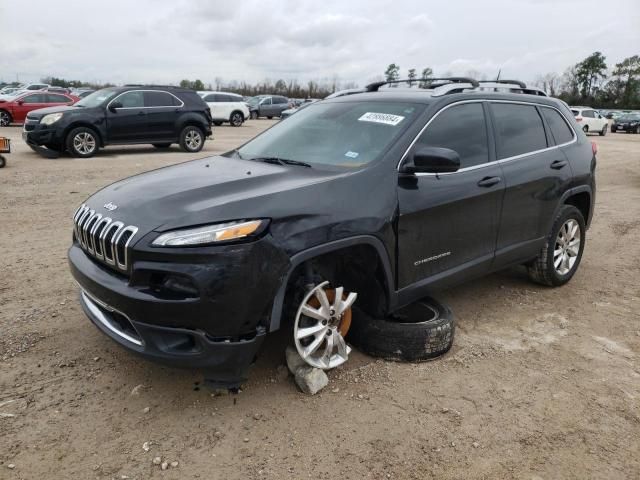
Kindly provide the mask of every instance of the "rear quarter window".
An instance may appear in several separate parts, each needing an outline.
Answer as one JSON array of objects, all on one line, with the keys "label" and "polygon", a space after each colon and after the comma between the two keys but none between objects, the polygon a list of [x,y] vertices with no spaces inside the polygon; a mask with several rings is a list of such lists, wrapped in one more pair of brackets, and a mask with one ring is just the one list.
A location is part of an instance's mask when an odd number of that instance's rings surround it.
[{"label": "rear quarter window", "polygon": [[567,143],[573,140],[574,136],[573,131],[564,118],[559,112],[554,109],[546,107],[542,107],[541,110],[554,139],[557,145]]},{"label": "rear quarter window", "polygon": [[491,107],[496,125],[496,129],[498,144],[498,158],[503,159],[544,149],[548,147],[542,119],[535,106],[529,105],[502,103],[492,103]]}]

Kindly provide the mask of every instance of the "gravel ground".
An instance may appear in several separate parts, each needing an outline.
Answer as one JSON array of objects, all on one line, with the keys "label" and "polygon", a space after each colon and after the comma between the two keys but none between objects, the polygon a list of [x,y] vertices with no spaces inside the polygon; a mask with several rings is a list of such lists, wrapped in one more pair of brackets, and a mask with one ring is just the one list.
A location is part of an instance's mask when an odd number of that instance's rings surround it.
[{"label": "gravel ground", "polygon": [[0,130],[14,141],[14,151],[0,177],[0,479],[77,478],[87,479],[206,478],[237,479],[364,478],[407,478],[640,479],[640,136],[619,134],[591,138],[600,145],[597,207],[580,270],[569,285],[555,290],[529,283],[523,270],[513,269],[444,292],[439,296],[453,308],[459,324],[453,350],[441,359],[417,365],[380,362],[356,352],[346,365],[329,373],[330,385],[315,397],[300,395],[291,379],[283,375],[285,333],[269,338],[247,384],[239,394],[215,396],[199,386],[199,372],[175,370],[151,364],[125,352],[99,332],[82,314],[66,261],[73,210],[95,189],[123,177],[233,148],[273,123],[262,119],[238,128],[221,126],[199,155],[182,154],[176,147],[164,153],[147,146],[107,149],[95,158],[47,160],[30,151],[21,141],[18,126]]}]

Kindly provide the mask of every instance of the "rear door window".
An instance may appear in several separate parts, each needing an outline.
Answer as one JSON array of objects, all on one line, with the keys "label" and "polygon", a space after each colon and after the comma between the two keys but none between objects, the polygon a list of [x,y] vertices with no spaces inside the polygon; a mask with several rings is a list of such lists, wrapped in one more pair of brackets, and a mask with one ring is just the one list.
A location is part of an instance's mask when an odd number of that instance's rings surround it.
[{"label": "rear door window", "polygon": [[591,118],[595,118],[595,114],[593,110],[585,110],[582,112],[582,116],[584,117]]},{"label": "rear door window", "polygon": [[444,110],[436,116],[416,142],[416,147],[427,146],[446,148],[453,150],[460,156],[461,169],[488,162],[489,154],[487,131],[483,105],[477,102],[452,106]]},{"label": "rear door window", "polygon": [[541,110],[554,139],[556,144],[559,145],[567,143],[573,140],[574,136],[573,131],[564,118],[557,110],[546,107],[542,107]]},{"label": "rear door window", "polygon": [[54,94],[50,93],[46,95],[47,99],[46,103],[68,103],[72,101],[64,95]]},{"label": "rear door window", "polygon": [[543,123],[536,107],[532,105],[501,103],[492,103],[491,107],[494,119],[498,145],[498,158],[503,159],[544,149],[548,147]]},{"label": "rear door window", "polygon": [[144,107],[170,107],[175,105],[175,97],[167,92],[157,91],[148,91],[144,93]]}]

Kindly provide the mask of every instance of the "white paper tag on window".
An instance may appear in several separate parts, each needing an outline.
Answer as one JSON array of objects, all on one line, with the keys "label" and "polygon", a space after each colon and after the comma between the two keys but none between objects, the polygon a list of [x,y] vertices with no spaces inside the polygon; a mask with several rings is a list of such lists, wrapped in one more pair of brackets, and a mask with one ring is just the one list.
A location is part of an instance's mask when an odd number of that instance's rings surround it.
[{"label": "white paper tag on window", "polygon": [[351,151],[349,151],[345,153],[345,156],[351,158],[357,158],[359,155],[359,153]]},{"label": "white paper tag on window", "polygon": [[385,124],[395,126],[399,124],[405,117],[396,115],[383,113],[367,112],[360,117],[357,121],[365,121],[369,122]]}]

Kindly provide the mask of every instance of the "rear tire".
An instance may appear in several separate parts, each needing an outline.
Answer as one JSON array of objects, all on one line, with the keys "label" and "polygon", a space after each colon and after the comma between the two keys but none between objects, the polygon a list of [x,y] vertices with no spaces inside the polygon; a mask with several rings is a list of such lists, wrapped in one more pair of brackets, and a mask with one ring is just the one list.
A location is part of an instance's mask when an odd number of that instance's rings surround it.
[{"label": "rear tire", "polygon": [[4,127],[9,126],[12,121],[12,118],[10,113],[5,110],[0,110],[0,127]]},{"label": "rear tire", "polygon": [[166,149],[170,148],[172,144],[170,143],[157,143],[153,144],[153,146],[158,149]]},{"label": "rear tire", "polygon": [[99,150],[99,142],[97,133],[93,129],[86,127],[79,127],[72,130],[67,136],[65,144],[66,144],[66,148],[72,156],[80,158],[88,158],[93,156]]},{"label": "rear tire", "polygon": [[259,118],[258,112],[256,111],[252,111],[250,114],[250,118],[255,120]]},{"label": "rear tire", "polygon": [[[529,276],[534,282],[553,287],[564,285],[571,279],[579,267],[585,244],[585,221],[581,212],[575,207],[571,205],[564,205],[558,214],[546,239],[545,244],[537,257],[528,267]],[[577,230],[573,230],[577,225]]]},{"label": "rear tire", "polygon": [[605,136],[607,134],[608,126],[609,125],[604,125],[602,129],[599,133],[600,136]]},{"label": "rear tire", "polygon": [[199,152],[203,148],[205,140],[204,134],[201,129],[195,126],[190,125],[183,128],[180,135],[180,141],[179,143],[182,150],[186,152],[193,153]]},{"label": "rear tire", "polygon": [[455,330],[455,324],[453,315],[450,309],[433,299],[425,298],[403,308],[386,318],[375,318],[354,306],[353,320],[347,338],[353,345],[369,355],[395,361],[407,361],[411,362],[429,360],[445,353],[452,347]]},{"label": "rear tire", "polygon": [[5,158],[1,155],[0,156],[0,168],[4,168],[6,166],[6,162]]}]

